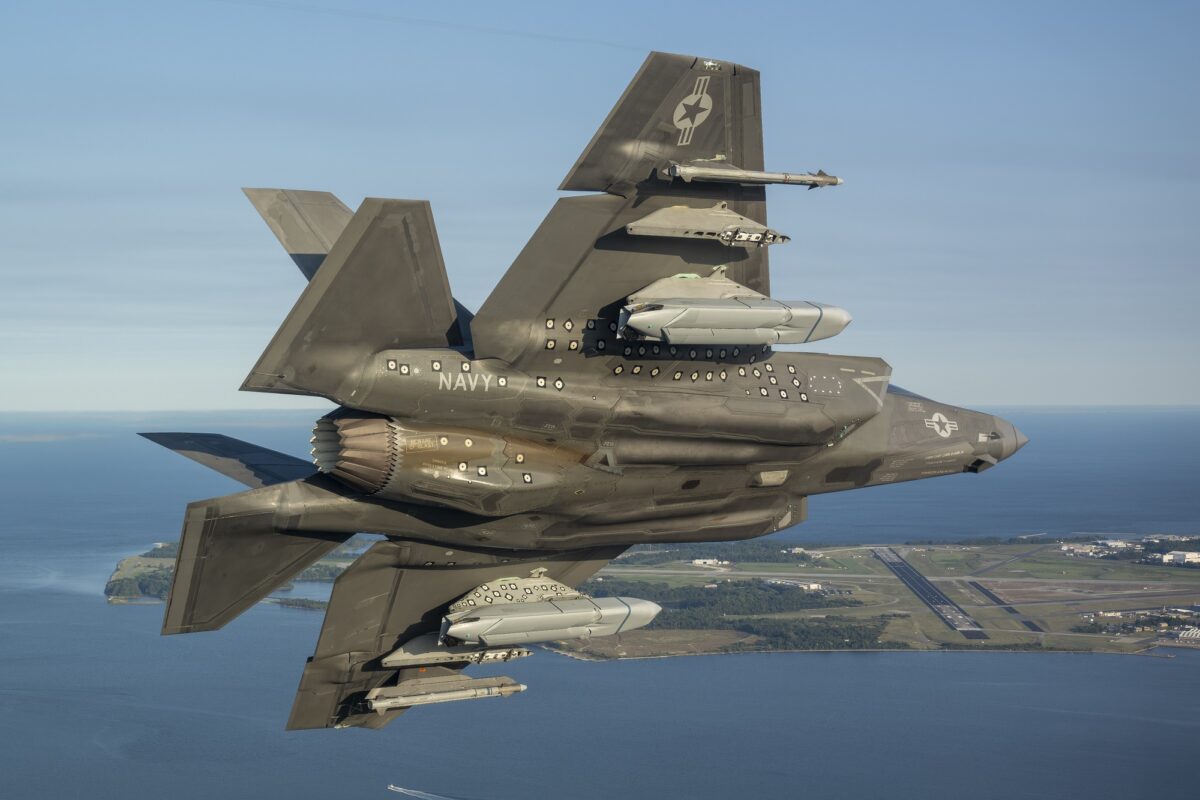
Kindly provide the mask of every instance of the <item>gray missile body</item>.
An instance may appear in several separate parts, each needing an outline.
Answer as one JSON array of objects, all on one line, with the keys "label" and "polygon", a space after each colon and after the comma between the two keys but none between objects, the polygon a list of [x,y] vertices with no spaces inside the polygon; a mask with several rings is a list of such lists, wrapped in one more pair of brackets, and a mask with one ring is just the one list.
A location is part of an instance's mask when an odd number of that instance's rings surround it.
[{"label": "gray missile body", "polygon": [[779,301],[765,296],[727,278],[722,267],[707,276],[682,274],[659,280],[630,295],[619,316],[618,333],[620,337],[685,345],[755,345],[798,344],[829,338],[841,332],[852,320],[850,313],[839,307],[807,301]]},{"label": "gray missile body", "polygon": [[675,344],[706,344],[751,345],[799,344],[833,337],[841,332],[851,321],[851,315],[842,308],[805,301],[783,302],[771,298],[741,298],[711,299],[670,298],[625,308],[622,316],[623,330],[635,332],[632,337]]},{"label": "gray missile body", "polygon": [[822,169],[814,173],[794,173],[747,170],[722,166],[687,164],[672,164],[667,170],[668,176],[681,178],[686,182],[698,181],[705,182],[737,183],[745,185],[757,185],[780,184],[803,185],[813,188],[841,185],[844,181],[838,177],[826,174]]},{"label": "gray missile body", "polygon": [[449,676],[409,679],[393,687],[380,687],[369,692],[366,697],[368,707],[379,713],[392,709],[463,700],[507,696],[524,691],[528,687],[504,676],[473,679],[460,674]]},{"label": "gray missile body", "polygon": [[640,599],[607,597],[597,598],[580,597],[539,602],[498,604],[449,614],[443,620],[442,639],[468,645],[504,646],[565,639],[587,638],[614,634],[642,627],[652,621],[662,609],[656,603]]}]

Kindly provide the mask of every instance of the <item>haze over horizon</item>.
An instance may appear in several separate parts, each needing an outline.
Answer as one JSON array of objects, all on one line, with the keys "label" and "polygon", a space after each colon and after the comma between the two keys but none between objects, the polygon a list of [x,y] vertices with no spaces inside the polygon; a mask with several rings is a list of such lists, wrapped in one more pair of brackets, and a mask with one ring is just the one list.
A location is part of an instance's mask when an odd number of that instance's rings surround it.
[{"label": "haze over horizon", "polygon": [[410,3],[191,2],[170,5],[124,0],[99,6],[80,2],[11,3],[0,36],[0,83],[8,106],[0,142],[0,237],[6,242],[0,310],[0,411],[220,410],[328,407],[324,401],[236,391],[305,283],[238,188],[245,186],[325,189],[355,208],[364,195],[431,199],[453,290],[472,309],[480,304],[560,194],[555,188],[651,49],[739,62],[762,71],[767,169],[824,170],[846,179],[845,186],[808,192],[793,186],[769,189],[771,224],[793,240],[772,250],[773,296],[837,304],[856,317],[846,332],[814,349],[886,358],[896,384],[947,402],[979,408],[1027,405],[1196,405],[1200,380],[1194,368],[1200,331],[1196,191],[1200,176],[1200,53],[1194,46],[1200,7],[1188,4],[857,5],[843,8],[768,3],[661,6],[616,2],[586,7],[547,3],[450,9]]}]

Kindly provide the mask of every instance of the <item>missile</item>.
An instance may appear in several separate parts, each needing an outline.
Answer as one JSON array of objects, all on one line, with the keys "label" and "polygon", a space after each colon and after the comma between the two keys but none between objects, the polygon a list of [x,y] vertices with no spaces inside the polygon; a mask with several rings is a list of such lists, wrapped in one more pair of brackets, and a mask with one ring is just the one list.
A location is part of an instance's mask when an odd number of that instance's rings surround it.
[{"label": "missile", "polygon": [[614,634],[643,627],[653,620],[662,609],[657,604],[642,599],[609,597],[595,598],[580,596],[570,599],[558,599],[540,602],[498,604],[450,613],[443,620],[441,641],[495,647],[567,639],[587,638]]},{"label": "missile", "polygon": [[450,664],[483,664],[509,661],[533,655],[530,650],[518,647],[488,648],[467,645],[443,646],[439,644],[437,634],[432,633],[416,637],[402,644],[399,648],[383,658],[382,665],[389,668],[396,668]]},{"label": "missile", "polygon": [[672,177],[678,177],[689,183],[693,181],[735,183],[751,185],[781,184],[806,185],[811,189],[826,186],[834,186],[843,184],[842,178],[829,175],[822,170],[816,172],[802,173],[771,172],[741,169],[730,167],[706,166],[697,166],[693,164],[671,164],[666,171]]},{"label": "missile", "polygon": [[524,691],[527,686],[505,676],[473,679],[461,674],[449,676],[406,680],[393,687],[380,687],[369,692],[366,697],[368,707],[381,714],[387,710],[421,705],[491,697],[504,697]]}]

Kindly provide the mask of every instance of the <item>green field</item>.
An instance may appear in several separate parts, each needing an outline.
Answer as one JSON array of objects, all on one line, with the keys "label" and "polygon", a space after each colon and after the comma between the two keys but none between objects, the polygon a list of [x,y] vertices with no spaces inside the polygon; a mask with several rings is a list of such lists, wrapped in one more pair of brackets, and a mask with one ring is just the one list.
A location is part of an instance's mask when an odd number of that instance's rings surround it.
[{"label": "green field", "polygon": [[[694,567],[681,560],[619,573],[622,580],[668,581],[674,585],[701,584],[727,580],[756,580],[778,577],[812,580],[840,590],[849,590],[859,606],[837,610],[839,616],[855,619],[886,619],[884,640],[915,649],[1008,647],[1084,651],[1136,652],[1159,642],[1157,634],[1083,634],[1072,632],[1085,612],[1145,609],[1163,605],[1184,606],[1200,603],[1200,571],[1066,555],[1055,542],[993,545],[919,545],[895,547],[915,569],[936,582],[938,587],[983,627],[990,638],[972,642],[948,627],[865,547],[821,548],[822,558],[791,565],[754,561],[736,562],[721,568]],[[969,585],[977,581],[1008,601],[1020,616],[1009,613]],[[818,618],[831,612],[825,609],[805,609],[770,616],[782,619]],[[1031,631],[1021,623],[1025,618],[1042,628],[1042,632]]]},{"label": "green field", "polygon": [[[893,548],[986,631],[988,640],[972,641],[951,629],[878,559],[870,546],[815,548],[797,557],[766,541],[715,545],[681,545],[670,550],[635,548],[631,558],[617,559],[598,573],[591,592],[603,592],[605,582],[629,595],[655,597],[760,597],[763,580],[793,580],[819,583],[832,592],[823,600],[744,613],[744,606],[701,603],[708,616],[674,617],[675,625],[658,621],[651,628],[615,637],[560,644],[557,649],[587,658],[635,657],[779,648],[793,641],[803,648],[829,639],[821,634],[842,625],[859,647],[1049,649],[1083,651],[1136,652],[1162,642],[1155,630],[1123,633],[1076,633],[1086,614],[1200,605],[1200,570],[1065,555],[1056,543],[906,545]],[[157,551],[122,560],[110,582],[115,600],[136,598],[138,585],[161,588],[163,571],[173,566],[173,558],[151,558]],[[319,563],[306,578],[329,581],[351,562],[342,556]],[[716,567],[692,566],[691,558],[719,558],[733,562]],[[971,584],[980,583],[1018,613],[1010,613]],[[707,619],[711,628],[679,628],[679,619]],[[1042,631],[1029,630],[1021,620],[1034,622]],[[874,630],[869,641],[861,635]]]}]

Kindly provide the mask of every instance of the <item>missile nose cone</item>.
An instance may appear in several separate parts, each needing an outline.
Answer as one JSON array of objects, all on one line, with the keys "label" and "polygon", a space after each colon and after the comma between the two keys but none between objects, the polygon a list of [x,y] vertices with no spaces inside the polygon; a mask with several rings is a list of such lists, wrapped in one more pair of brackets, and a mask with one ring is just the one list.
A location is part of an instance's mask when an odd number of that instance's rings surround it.
[{"label": "missile nose cone", "polygon": [[1015,444],[1013,452],[1018,451],[1028,443],[1029,439],[1020,430],[1013,426],[1013,430],[1015,435]]},{"label": "missile nose cone", "polygon": [[623,597],[619,599],[626,604],[629,610],[629,615],[625,623],[621,626],[623,630],[630,630],[642,627],[650,623],[662,610],[661,606],[651,601],[634,598]]},{"label": "missile nose cone", "polygon": [[844,182],[842,178],[838,177],[834,179],[834,185],[842,185]]}]

